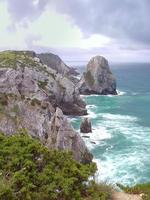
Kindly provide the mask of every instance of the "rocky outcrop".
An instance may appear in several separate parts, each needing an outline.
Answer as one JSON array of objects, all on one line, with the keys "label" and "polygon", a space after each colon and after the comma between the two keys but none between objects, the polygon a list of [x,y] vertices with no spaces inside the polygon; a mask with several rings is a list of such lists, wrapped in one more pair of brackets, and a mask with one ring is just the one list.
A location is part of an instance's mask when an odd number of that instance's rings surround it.
[{"label": "rocky outcrop", "polygon": [[49,67],[55,70],[59,73],[63,75],[65,75],[65,74],[69,76],[73,75],[74,76],[78,75],[79,73],[73,68],[71,68],[64,63],[59,56],[56,55],[51,53],[42,53],[37,55],[43,63],[47,65]]},{"label": "rocky outcrop", "polygon": [[0,53],[0,131],[8,135],[14,134],[20,129],[26,129],[32,137],[39,138],[42,143],[48,145],[50,149],[52,148],[73,151],[74,158],[79,161],[86,162],[91,162],[92,157],[80,136],[76,133],[67,120],[63,115],[63,113],[70,115],[81,115],[86,114],[85,104],[80,98],[78,89],[75,86],[71,80],[42,63],[40,59],[37,57],[35,52],[29,51],[6,51]]},{"label": "rocky outcrop", "polygon": [[8,135],[11,135],[17,132],[21,129],[26,129],[32,137],[39,138],[44,145],[47,139],[50,123],[51,118],[55,111],[55,110],[49,101],[43,99],[41,101],[35,98],[30,98],[22,95],[16,95],[12,93],[6,94],[2,94],[1,92],[0,97],[0,131]]},{"label": "rocky outcrop", "polygon": [[72,81],[65,76],[56,72],[56,71],[50,68],[46,65],[41,63],[41,60],[36,56],[35,52],[23,51],[8,51],[0,53],[0,93],[7,94],[12,94],[18,96],[24,96],[31,99],[31,100],[36,99],[40,101],[49,101],[54,108],[58,106],[63,110],[64,114],[70,115],[74,114],[77,115],[81,115],[88,114],[85,107],[85,103],[80,98],[78,89],[77,89]]},{"label": "rocky outcrop", "polygon": [[89,118],[83,118],[80,126],[80,132],[83,133],[91,133],[92,132],[92,128],[91,121]]},{"label": "rocky outcrop", "polygon": [[80,93],[81,94],[85,95],[92,94],[101,94],[105,95],[110,94],[116,95],[117,94],[116,89],[116,80],[111,71],[110,70],[108,62],[104,57],[100,56],[96,56],[92,58],[87,65],[87,69],[85,73],[83,75],[79,83],[78,82],[78,86]]},{"label": "rocky outcrop", "polygon": [[88,150],[84,142],[78,133],[75,132],[75,131],[71,125],[66,118],[67,117],[64,117],[62,112],[61,109],[57,108],[55,113],[53,117],[52,116],[51,124],[48,135],[47,146],[51,149],[67,150],[70,151],[70,149],[73,153],[74,158],[80,162],[84,163],[88,163],[92,161],[92,157],[91,153]]}]

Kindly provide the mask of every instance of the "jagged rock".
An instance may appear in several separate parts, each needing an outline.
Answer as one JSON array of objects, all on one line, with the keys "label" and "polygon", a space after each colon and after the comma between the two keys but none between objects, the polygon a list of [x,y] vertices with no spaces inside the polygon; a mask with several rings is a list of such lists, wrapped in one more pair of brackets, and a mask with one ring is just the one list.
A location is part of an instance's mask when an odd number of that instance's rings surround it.
[{"label": "jagged rock", "polygon": [[79,74],[74,68],[71,68],[64,63],[59,56],[56,55],[51,53],[40,53],[42,54],[38,54],[38,56],[42,62],[51,68],[55,70],[59,73],[65,75],[65,74],[69,75],[73,75],[75,76]]},{"label": "jagged rock", "polygon": [[25,96],[17,95],[11,93],[9,94],[0,94],[0,131],[6,134],[7,135],[11,135],[15,133],[20,129],[26,129],[32,137],[39,138],[42,143],[45,143],[47,139],[50,124],[51,116],[54,114],[55,110],[50,103],[50,102],[46,101],[46,99],[42,101],[37,100],[39,99],[34,99],[26,98]]},{"label": "jagged rock", "polygon": [[53,117],[52,117],[50,129],[49,130],[47,144],[48,148],[52,149],[67,150],[72,151],[73,153],[74,158],[78,161],[84,163],[88,163],[92,161],[92,155],[88,150],[83,140],[79,134],[75,132],[75,131],[71,125],[66,118],[66,117],[63,116],[63,113],[60,108],[57,108],[55,113]]},{"label": "jagged rock", "polygon": [[80,132],[83,133],[88,133],[92,132],[92,128],[91,121],[89,118],[83,118],[83,119],[80,126]]},{"label": "jagged rock", "polygon": [[108,62],[104,57],[100,56],[96,56],[92,58],[87,65],[87,69],[86,71],[79,82],[78,87],[81,95],[82,94],[84,95],[89,94],[105,94],[103,95],[111,94],[115,95],[117,94],[116,89],[116,80],[109,68]]},{"label": "jagged rock", "polygon": [[39,138],[43,145],[47,143],[50,148],[54,148],[73,151],[74,158],[79,161],[85,162],[89,162],[92,160],[92,156],[89,152],[80,136],[74,130],[67,120],[63,115],[62,111],[56,107],[61,107],[66,114],[76,114],[78,115],[86,113],[85,104],[80,98],[78,89],[75,86],[71,80],[42,63],[40,59],[37,57],[35,52],[25,51],[6,51],[0,53],[0,131],[8,135],[14,134],[20,129],[26,129],[31,136],[34,137]]},{"label": "jagged rock", "polygon": [[25,51],[6,51],[0,53],[0,93],[20,95],[33,99],[36,99],[40,101],[49,101],[55,109],[58,106],[62,108],[63,112],[68,115],[73,114],[79,115],[83,115],[88,114],[85,107],[85,103],[80,98],[78,89],[77,89],[72,81],[65,76],[56,72],[56,71],[41,63],[40,59],[37,57],[35,52]]}]

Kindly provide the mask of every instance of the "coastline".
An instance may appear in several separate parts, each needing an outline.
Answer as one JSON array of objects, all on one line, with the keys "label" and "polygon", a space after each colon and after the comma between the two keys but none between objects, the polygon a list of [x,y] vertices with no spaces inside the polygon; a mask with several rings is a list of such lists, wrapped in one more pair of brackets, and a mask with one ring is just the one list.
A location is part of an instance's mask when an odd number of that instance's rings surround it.
[{"label": "coastline", "polygon": [[[139,123],[141,119],[133,113],[131,111],[127,113],[126,107],[119,106],[127,102],[127,106],[129,101],[134,102],[134,98],[140,99],[139,91],[127,91],[122,89],[118,96],[104,96],[92,95],[82,96],[82,98],[86,100],[88,113],[87,117],[91,118],[93,126],[93,133],[87,134],[85,135],[91,137],[91,139],[87,138],[83,138],[91,152],[93,153],[97,163],[99,169],[100,175],[100,180],[114,183],[119,182],[132,186],[138,183],[149,182],[148,173],[148,168],[143,169],[143,162],[146,163],[147,155],[145,158],[141,155],[144,150],[144,145],[148,146],[148,141],[144,135],[145,133],[147,135],[150,129]],[[76,130],[79,131],[80,117],[76,117],[71,119],[73,125]],[[89,143],[93,140],[96,144]],[[140,139],[142,138],[143,142],[141,144]],[[139,175],[143,172],[143,176]],[[134,96],[136,92],[137,96]],[[113,110],[109,109],[112,108]]]}]

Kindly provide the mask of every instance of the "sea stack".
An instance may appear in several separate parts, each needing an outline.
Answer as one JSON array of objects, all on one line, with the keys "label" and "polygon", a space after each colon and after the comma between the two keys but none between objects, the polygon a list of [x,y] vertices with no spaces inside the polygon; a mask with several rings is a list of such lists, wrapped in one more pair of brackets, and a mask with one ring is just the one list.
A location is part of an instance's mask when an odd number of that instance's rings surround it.
[{"label": "sea stack", "polygon": [[89,118],[83,118],[80,126],[80,132],[83,133],[91,133],[92,132],[92,128],[91,121]]},{"label": "sea stack", "polygon": [[91,59],[87,65],[87,68],[82,77],[78,85],[78,86],[80,93],[81,94],[86,95],[95,94],[106,95],[110,94],[115,95],[117,94],[116,87],[116,80],[110,69],[108,62],[104,57],[100,56],[96,56],[92,58]]}]

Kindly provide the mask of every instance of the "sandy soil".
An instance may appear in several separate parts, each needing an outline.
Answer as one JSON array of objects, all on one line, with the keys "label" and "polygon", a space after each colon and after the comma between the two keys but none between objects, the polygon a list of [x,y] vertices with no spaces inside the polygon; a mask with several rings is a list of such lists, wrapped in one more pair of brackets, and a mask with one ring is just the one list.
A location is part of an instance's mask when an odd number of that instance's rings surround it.
[{"label": "sandy soil", "polygon": [[114,191],[112,195],[113,199],[114,200],[142,200],[142,199],[140,195],[133,195],[127,194],[123,192],[120,192]]}]

